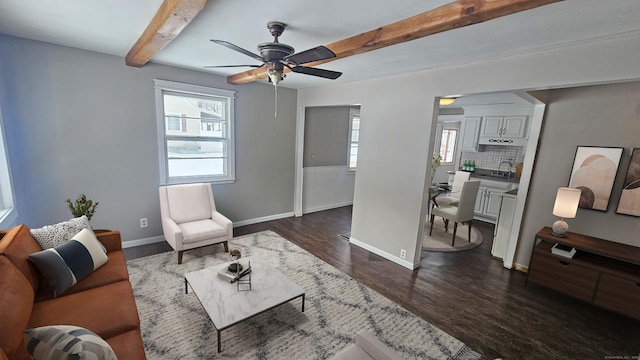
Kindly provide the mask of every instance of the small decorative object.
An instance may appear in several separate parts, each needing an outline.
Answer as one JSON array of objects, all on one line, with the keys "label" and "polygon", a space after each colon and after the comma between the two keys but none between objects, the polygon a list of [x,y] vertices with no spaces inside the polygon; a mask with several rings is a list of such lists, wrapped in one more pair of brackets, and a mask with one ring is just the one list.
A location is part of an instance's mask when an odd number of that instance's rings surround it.
[{"label": "small decorative object", "polygon": [[635,216],[640,216],[640,148],[636,148],[632,150],[631,159],[623,185],[616,213]]},{"label": "small decorative object", "polygon": [[237,276],[232,282],[236,281],[237,287],[237,291],[251,291],[251,271],[252,273],[251,264],[249,260],[247,268],[239,274]]},{"label": "small decorative object", "polygon": [[433,179],[435,175],[437,167],[439,167],[441,163],[442,157],[440,153],[435,153],[434,151],[432,158],[432,166],[431,179],[431,183],[433,183]]},{"label": "small decorative object", "polygon": [[243,268],[241,264],[237,261],[241,258],[241,252],[237,249],[233,249],[229,251],[232,258],[235,262],[231,263],[228,267],[229,272],[238,274],[242,269]]},{"label": "small decorative object", "polygon": [[575,218],[581,195],[581,191],[582,190],[564,187],[558,189],[553,211],[553,215],[560,217],[561,219],[554,222],[552,229],[553,235],[557,237],[565,237],[568,230],[568,225],[564,220],[564,218]]},{"label": "small decorative object", "polygon": [[623,151],[623,147],[610,147],[578,146],[577,148],[569,183],[569,187],[582,190],[579,206],[581,208],[603,211],[607,210],[611,193],[618,168]]},{"label": "small decorative object", "polygon": [[98,206],[99,202],[95,202],[95,203],[91,200],[87,199],[84,194],[80,194],[78,198],[77,198],[73,204],[70,199],[67,199],[66,202],[73,216],[77,218],[81,217],[85,214],[87,217],[89,221],[94,214],[97,206]]}]

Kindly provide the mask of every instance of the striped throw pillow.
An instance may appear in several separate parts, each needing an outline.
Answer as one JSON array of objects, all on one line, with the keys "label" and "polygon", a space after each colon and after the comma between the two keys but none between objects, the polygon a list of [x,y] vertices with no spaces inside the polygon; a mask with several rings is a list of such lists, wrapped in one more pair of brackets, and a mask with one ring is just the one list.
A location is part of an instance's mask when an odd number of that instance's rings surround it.
[{"label": "striped throw pillow", "polygon": [[53,291],[54,297],[60,296],[65,291],[82,279],[107,262],[108,258],[104,252],[100,242],[97,239],[92,230],[84,228],[70,240],[62,245],[31,254],[28,257],[34,264],[41,274],[43,278],[45,287],[49,290]]},{"label": "striped throw pillow", "polygon": [[25,330],[24,337],[28,352],[35,360],[46,359],[76,359],[117,360],[115,353],[107,342],[94,333],[81,327],[66,325],[57,325],[53,326],[46,326]]}]

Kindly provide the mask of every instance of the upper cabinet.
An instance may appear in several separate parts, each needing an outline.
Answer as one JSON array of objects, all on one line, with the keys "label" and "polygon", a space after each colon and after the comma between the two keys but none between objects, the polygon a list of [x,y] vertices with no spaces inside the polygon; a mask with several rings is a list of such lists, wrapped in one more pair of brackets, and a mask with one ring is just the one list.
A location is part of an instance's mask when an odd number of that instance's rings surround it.
[{"label": "upper cabinet", "polygon": [[482,124],[480,138],[480,144],[502,144],[519,145],[523,143],[523,140],[527,138],[527,116],[487,116],[482,118]]},{"label": "upper cabinet", "polygon": [[478,117],[465,117],[462,127],[461,146],[461,151],[477,151],[480,132],[481,121],[482,117],[476,116]]}]

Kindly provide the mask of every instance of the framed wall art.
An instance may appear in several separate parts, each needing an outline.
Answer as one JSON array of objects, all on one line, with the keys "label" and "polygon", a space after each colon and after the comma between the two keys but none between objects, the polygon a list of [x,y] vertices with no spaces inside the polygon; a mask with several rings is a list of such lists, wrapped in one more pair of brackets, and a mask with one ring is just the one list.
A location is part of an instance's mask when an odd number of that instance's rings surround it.
[{"label": "framed wall art", "polygon": [[632,151],[630,163],[626,175],[616,213],[636,216],[640,216],[640,148],[634,148]]},{"label": "framed wall art", "polygon": [[623,147],[607,147],[585,146],[578,146],[576,152],[573,166],[569,183],[569,187],[580,189],[582,191],[579,206],[581,208],[603,211],[607,211],[608,206],[611,193],[616,176],[623,151]]}]

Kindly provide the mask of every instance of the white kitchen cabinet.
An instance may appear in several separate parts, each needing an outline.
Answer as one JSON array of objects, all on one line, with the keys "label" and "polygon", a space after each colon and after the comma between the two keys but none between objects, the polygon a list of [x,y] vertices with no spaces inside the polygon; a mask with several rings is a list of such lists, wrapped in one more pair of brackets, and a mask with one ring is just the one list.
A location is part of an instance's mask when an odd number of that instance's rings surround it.
[{"label": "white kitchen cabinet", "polygon": [[499,138],[503,137],[508,138],[526,138],[526,134],[527,116],[487,116],[482,119],[482,124],[480,136],[482,138]]},{"label": "white kitchen cabinet", "polygon": [[502,198],[499,216],[494,231],[494,238],[491,252],[492,256],[503,260],[505,256],[508,244],[510,240],[517,198],[515,196],[505,195]]},{"label": "white kitchen cabinet", "polygon": [[501,190],[481,187],[478,192],[474,209],[474,212],[476,216],[485,221],[493,222],[498,218],[500,211],[501,194],[505,192],[505,190]]},{"label": "white kitchen cabinet", "polygon": [[479,135],[481,123],[481,117],[477,116],[478,117],[465,117],[463,125],[463,128],[461,140],[461,151],[477,151],[478,145]]}]

